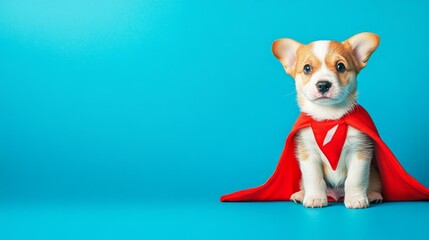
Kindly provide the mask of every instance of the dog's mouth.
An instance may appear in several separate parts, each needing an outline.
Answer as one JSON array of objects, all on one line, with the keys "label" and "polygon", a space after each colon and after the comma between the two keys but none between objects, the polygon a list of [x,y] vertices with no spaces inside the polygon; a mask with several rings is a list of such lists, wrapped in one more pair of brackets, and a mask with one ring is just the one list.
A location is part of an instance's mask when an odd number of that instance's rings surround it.
[{"label": "dog's mouth", "polygon": [[336,99],[331,96],[328,96],[324,94],[324,95],[319,96],[313,99],[313,101],[331,101]]},{"label": "dog's mouth", "polygon": [[313,100],[333,100],[333,98],[325,96],[320,96],[322,97],[318,97]]},{"label": "dog's mouth", "polygon": [[324,104],[328,104],[337,102],[339,100],[341,93],[339,94],[338,92],[332,91],[328,91],[330,92],[322,93],[319,92],[314,94],[308,99],[316,103]]},{"label": "dog's mouth", "polygon": [[323,96],[321,97],[316,98],[312,101],[316,102],[323,103],[328,103],[334,100],[334,99],[330,97]]},{"label": "dog's mouth", "polygon": [[333,93],[327,94],[321,94],[317,96],[314,96],[314,98],[309,100],[316,104],[321,105],[334,105],[347,101],[348,98],[347,95],[344,95],[345,92],[341,92],[340,94],[331,94]]},{"label": "dog's mouth", "polygon": [[303,93],[304,97],[315,104],[322,105],[334,105],[339,103],[343,101],[347,98],[347,91],[345,91],[340,87],[336,87],[332,86],[330,90],[325,92],[317,91],[316,92],[314,88],[307,88],[303,89]]},{"label": "dog's mouth", "polygon": [[312,102],[317,103],[315,104],[325,105],[329,105],[336,104],[338,100],[337,98],[330,97],[323,95],[318,97],[317,97],[313,99],[312,98]]}]

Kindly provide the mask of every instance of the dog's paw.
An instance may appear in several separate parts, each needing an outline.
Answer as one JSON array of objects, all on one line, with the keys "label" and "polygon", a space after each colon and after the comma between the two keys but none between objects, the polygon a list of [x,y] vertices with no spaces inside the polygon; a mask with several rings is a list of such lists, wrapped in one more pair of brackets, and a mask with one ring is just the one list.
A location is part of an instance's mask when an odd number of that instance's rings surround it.
[{"label": "dog's paw", "polygon": [[371,203],[381,203],[383,199],[382,194],[378,192],[373,191],[368,193],[368,201]]},{"label": "dog's paw", "polygon": [[365,195],[357,195],[359,196],[349,197],[346,196],[344,200],[344,203],[347,208],[356,209],[367,208],[369,205],[368,197]]},{"label": "dog's paw", "polygon": [[303,203],[304,206],[310,208],[316,208],[323,207],[328,205],[327,196],[325,195],[322,195],[318,196],[304,196]]},{"label": "dog's paw", "polygon": [[295,192],[295,193],[291,195],[290,200],[295,202],[296,203],[300,202],[301,203],[303,202],[304,196],[304,190],[300,190],[302,191]]}]

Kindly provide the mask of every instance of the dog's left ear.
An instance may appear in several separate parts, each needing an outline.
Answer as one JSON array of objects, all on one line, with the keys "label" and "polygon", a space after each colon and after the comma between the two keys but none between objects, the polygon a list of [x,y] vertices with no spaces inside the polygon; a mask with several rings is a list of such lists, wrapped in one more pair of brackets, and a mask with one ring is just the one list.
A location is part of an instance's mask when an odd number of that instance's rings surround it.
[{"label": "dog's left ear", "polygon": [[380,41],[379,36],[373,33],[365,32],[363,32],[355,35],[343,42],[343,44],[349,44],[351,47],[354,55],[359,65],[359,67],[358,65],[359,70],[365,67],[368,60],[371,55],[376,49],[378,46]]}]

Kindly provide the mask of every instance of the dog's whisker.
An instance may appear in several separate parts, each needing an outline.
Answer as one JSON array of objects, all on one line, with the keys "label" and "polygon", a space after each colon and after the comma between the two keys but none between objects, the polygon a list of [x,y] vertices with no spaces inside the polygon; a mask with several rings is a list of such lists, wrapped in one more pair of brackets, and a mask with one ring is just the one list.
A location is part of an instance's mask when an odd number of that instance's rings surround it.
[{"label": "dog's whisker", "polygon": [[290,92],[282,95],[282,97],[288,97],[292,95],[295,95],[296,91],[295,93],[295,90],[293,90]]}]

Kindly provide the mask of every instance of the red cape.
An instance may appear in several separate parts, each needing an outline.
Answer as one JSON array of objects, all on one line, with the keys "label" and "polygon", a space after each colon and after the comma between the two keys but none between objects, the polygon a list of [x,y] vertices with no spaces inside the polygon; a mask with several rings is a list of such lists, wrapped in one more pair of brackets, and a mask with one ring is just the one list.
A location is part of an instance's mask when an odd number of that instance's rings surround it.
[{"label": "red cape", "polygon": [[[373,139],[375,146],[375,157],[381,175],[383,200],[388,201],[402,201],[429,200],[429,189],[424,186],[405,171],[394,155],[380,137],[373,121],[365,109],[361,106],[357,106],[354,111],[343,117],[346,123],[364,133]],[[274,173],[265,184],[258,187],[240,191],[222,196],[220,200],[224,202],[249,201],[289,201],[292,194],[300,190],[300,186],[301,173],[295,153],[295,148],[296,144],[294,138],[295,134],[301,129],[311,126],[313,119],[308,115],[301,113],[287,138],[285,146],[277,167]]]}]

